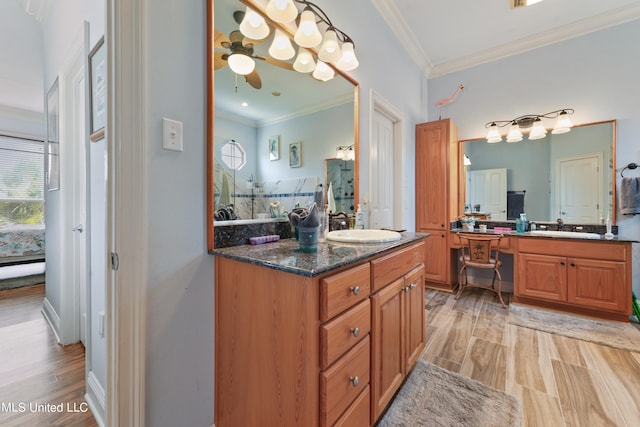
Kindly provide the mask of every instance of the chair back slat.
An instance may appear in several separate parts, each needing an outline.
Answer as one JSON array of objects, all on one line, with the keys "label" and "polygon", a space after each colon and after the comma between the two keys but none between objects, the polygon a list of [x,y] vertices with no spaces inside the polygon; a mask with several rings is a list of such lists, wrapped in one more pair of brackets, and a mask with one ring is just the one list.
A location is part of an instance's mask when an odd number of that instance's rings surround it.
[{"label": "chair back slat", "polygon": [[497,262],[499,255],[499,245],[503,235],[489,235],[470,233],[461,233],[457,233],[462,246],[462,253],[463,257],[474,263],[490,264],[492,262]]}]

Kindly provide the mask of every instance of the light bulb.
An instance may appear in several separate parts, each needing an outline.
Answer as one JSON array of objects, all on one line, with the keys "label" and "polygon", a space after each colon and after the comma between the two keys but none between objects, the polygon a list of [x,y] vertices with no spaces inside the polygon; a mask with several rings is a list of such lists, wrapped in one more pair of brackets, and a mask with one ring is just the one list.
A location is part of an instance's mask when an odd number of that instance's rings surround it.
[{"label": "light bulb", "polygon": [[276,22],[281,23],[288,23],[294,21],[298,15],[298,11],[294,4],[292,0],[270,0],[266,7],[266,12],[269,18]]},{"label": "light bulb", "polygon": [[352,42],[347,41],[343,44],[341,49],[342,55],[338,62],[336,64],[337,68],[343,71],[350,71],[355,69],[360,65],[357,59],[354,51],[354,47]]},{"label": "light bulb", "polygon": [[322,40],[322,36],[316,24],[315,15],[310,9],[305,9],[300,16],[300,24],[294,36],[294,41],[300,46],[307,48],[311,48],[320,44]]},{"label": "light bulb", "polygon": [[307,73],[312,72],[315,68],[315,62],[310,52],[303,47],[299,47],[297,56],[295,61],[293,65],[294,70],[303,73]]},{"label": "light bulb", "polygon": [[295,51],[288,36],[285,33],[278,29],[276,29],[273,41],[268,51],[271,56],[276,59],[283,60],[287,60],[291,58],[295,55]]},{"label": "light bulb", "polygon": [[243,20],[240,24],[239,29],[243,35],[251,39],[260,40],[265,38],[270,34],[270,30],[263,17],[247,6]]},{"label": "light bulb", "polygon": [[336,62],[341,59],[342,55],[342,51],[338,42],[337,36],[335,31],[329,28],[325,33],[323,39],[321,47],[318,54],[319,59],[325,62]]},{"label": "light bulb", "polygon": [[246,75],[251,73],[255,68],[255,61],[250,57],[246,55],[242,54],[233,54],[228,57],[228,63],[231,70],[238,74],[242,75]]}]

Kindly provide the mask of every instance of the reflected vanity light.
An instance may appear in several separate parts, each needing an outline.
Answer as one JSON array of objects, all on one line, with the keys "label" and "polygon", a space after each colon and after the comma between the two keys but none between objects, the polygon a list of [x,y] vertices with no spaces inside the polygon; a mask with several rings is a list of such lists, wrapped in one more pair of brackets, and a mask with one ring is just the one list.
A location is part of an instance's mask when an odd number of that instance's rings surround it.
[{"label": "reflected vanity light", "polygon": [[568,116],[574,113],[574,110],[570,108],[560,109],[548,113],[535,115],[524,115],[508,121],[492,121],[485,124],[485,128],[489,129],[486,137],[487,143],[495,143],[503,141],[500,133],[499,128],[511,125],[507,137],[507,142],[518,142],[523,140],[523,132],[529,133],[528,140],[535,140],[543,138],[548,134],[541,119],[545,118],[550,119],[557,118],[556,124],[552,130],[551,134],[562,134],[570,131],[573,125]]},{"label": "reflected vanity light", "polygon": [[270,29],[263,17],[249,7],[247,6],[244,16],[240,24],[239,29],[243,35],[254,40],[261,40],[267,37],[270,33]]},{"label": "reflected vanity light", "polygon": [[341,160],[355,160],[355,154],[354,145],[349,145],[351,146],[338,146],[336,149],[337,153],[336,158],[337,158]]},{"label": "reflected vanity light", "polygon": [[464,158],[463,163],[464,166],[470,166],[471,164],[470,158],[469,158],[467,154],[464,154]]}]

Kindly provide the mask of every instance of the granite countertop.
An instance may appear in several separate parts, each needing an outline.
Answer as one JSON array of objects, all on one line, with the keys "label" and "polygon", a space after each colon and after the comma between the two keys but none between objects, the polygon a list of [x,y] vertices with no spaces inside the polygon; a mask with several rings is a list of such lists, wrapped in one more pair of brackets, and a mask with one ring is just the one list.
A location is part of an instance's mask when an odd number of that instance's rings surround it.
[{"label": "granite countertop", "polygon": [[[516,230],[506,231],[497,231],[493,229],[489,229],[485,232],[481,232],[476,228],[472,231],[466,231],[461,228],[454,228],[449,231],[455,233],[459,232],[463,233],[484,234],[501,234],[505,236],[511,236],[521,238],[534,238],[557,239],[565,239],[587,241],[616,242],[630,242],[635,243],[639,242],[638,239],[629,239],[620,237],[616,235],[611,239],[606,239],[604,235],[600,233],[599,238],[591,237],[569,237],[554,235],[552,229],[549,236],[545,236],[540,233],[534,234],[530,232],[517,232]],[[574,233],[569,231],[566,233]]]},{"label": "granite countertop", "polygon": [[308,253],[300,251],[298,241],[294,239],[284,239],[277,242],[255,245],[244,245],[213,249],[210,253],[214,255],[252,264],[271,268],[304,276],[313,277],[342,267],[354,263],[359,262],[410,243],[418,241],[429,236],[429,234],[419,233],[403,232],[401,240],[384,243],[367,243],[357,244],[327,241],[326,243],[319,243],[317,252]]}]

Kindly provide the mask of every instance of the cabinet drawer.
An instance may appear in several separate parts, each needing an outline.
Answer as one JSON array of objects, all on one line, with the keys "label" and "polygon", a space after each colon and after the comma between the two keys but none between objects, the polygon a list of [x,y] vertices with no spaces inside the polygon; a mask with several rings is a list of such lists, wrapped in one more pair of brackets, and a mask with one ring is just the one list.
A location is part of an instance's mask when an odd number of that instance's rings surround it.
[{"label": "cabinet drawer", "polygon": [[373,291],[377,291],[396,279],[403,276],[405,273],[424,261],[425,257],[424,246],[424,242],[419,243],[396,251],[391,254],[375,259],[371,263],[373,281]]},{"label": "cabinet drawer", "polygon": [[366,263],[337,274],[322,279],[320,283],[320,313],[321,321],[325,321],[329,319],[370,296],[370,268],[368,263]]},{"label": "cabinet drawer", "polygon": [[334,425],[334,427],[370,427],[370,388],[368,385],[364,391],[360,394],[352,404]]},{"label": "cabinet drawer", "polygon": [[320,397],[321,405],[320,409],[321,425],[330,426],[340,417],[369,383],[370,377],[370,341],[368,335],[343,357],[328,369],[320,374]]},{"label": "cabinet drawer", "polygon": [[321,369],[325,369],[333,363],[342,355],[348,351],[353,345],[365,337],[369,334],[371,322],[370,311],[370,302],[368,299],[320,327]]},{"label": "cabinet drawer", "polygon": [[589,258],[593,259],[617,261],[625,261],[629,255],[630,244],[623,242],[619,243],[611,242],[602,242],[590,240],[568,239],[563,240],[559,239],[542,237],[540,238],[522,238],[518,243],[518,248],[519,252],[534,253],[570,257]]}]

